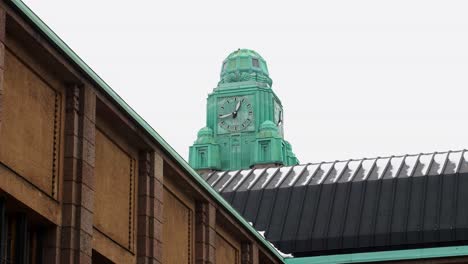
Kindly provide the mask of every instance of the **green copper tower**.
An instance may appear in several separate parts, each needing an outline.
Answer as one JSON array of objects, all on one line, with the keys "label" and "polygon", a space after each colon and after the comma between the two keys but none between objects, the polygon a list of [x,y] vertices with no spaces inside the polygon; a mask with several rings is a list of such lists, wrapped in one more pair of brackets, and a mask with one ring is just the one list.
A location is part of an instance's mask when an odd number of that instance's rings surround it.
[{"label": "green copper tower", "polygon": [[240,49],[233,52],[223,61],[219,83],[207,99],[207,107],[206,126],[199,131],[195,142],[189,149],[189,163],[196,170],[233,170],[250,168],[255,166],[286,165],[293,165],[298,163],[290,144],[284,140],[283,129],[283,110],[281,102],[272,89],[272,81],[269,76],[266,62],[256,51],[245,49]]}]

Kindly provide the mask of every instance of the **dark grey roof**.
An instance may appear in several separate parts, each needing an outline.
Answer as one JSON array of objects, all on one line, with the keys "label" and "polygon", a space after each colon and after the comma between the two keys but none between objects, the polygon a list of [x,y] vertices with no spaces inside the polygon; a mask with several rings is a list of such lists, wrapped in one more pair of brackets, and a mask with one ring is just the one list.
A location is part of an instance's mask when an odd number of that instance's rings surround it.
[{"label": "dark grey roof", "polygon": [[388,249],[419,247],[426,245],[457,244],[468,242],[468,170],[468,151],[450,151],[449,152],[399,156],[380,158],[314,163],[287,167],[233,171],[220,171],[203,175],[206,181],[228,201],[259,231],[265,231],[265,237],[283,252],[299,256],[339,252],[353,252]]}]

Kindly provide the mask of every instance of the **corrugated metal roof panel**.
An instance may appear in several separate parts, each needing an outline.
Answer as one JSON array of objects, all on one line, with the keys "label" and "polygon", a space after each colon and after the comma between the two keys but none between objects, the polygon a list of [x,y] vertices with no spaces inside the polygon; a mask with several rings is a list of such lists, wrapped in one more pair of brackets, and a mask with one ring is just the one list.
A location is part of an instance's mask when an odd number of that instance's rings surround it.
[{"label": "corrugated metal roof panel", "polygon": [[[423,244],[468,242],[468,209],[465,205],[468,201],[468,153],[464,151],[447,152],[316,163],[279,168],[257,169],[248,172],[217,172],[207,178],[217,190],[228,181],[231,181],[220,193],[260,231],[265,231],[266,238],[277,246],[281,251],[298,255],[330,252],[338,250],[353,251],[411,246]],[[229,179],[216,181],[211,180],[224,177]]]}]

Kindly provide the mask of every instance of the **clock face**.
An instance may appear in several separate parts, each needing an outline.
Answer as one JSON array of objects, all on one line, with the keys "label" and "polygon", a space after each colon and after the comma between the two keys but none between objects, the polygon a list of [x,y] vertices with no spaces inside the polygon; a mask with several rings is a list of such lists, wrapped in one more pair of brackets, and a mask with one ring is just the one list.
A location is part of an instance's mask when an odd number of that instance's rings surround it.
[{"label": "clock face", "polygon": [[281,106],[276,102],[275,101],[274,108],[275,106],[274,113],[274,121],[278,128],[281,135],[283,132],[283,112]]},{"label": "clock face", "polygon": [[236,96],[230,97],[223,98],[219,101],[218,108],[218,116],[217,118],[219,127],[229,132],[240,132],[245,130],[250,127],[253,122],[254,116],[253,111],[253,107],[247,97],[243,96]]}]

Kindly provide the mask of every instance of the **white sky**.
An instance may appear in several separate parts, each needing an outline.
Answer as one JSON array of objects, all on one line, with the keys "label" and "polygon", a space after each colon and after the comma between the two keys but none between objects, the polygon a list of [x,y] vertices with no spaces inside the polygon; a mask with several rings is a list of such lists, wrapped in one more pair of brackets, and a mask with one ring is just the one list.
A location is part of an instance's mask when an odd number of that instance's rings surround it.
[{"label": "white sky", "polygon": [[205,125],[206,97],[217,84],[222,61],[230,52],[239,48],[255,49],[267,60],[274,90],[283,102],[286,139],[291,142],[294,151],[302,163],[316,161],[462,149],[468,147],[468,91],[468,1],[297,1],[178,1],[93,1],[25,0],[27,4],[86,62],[185,158],[198,130]]}]

